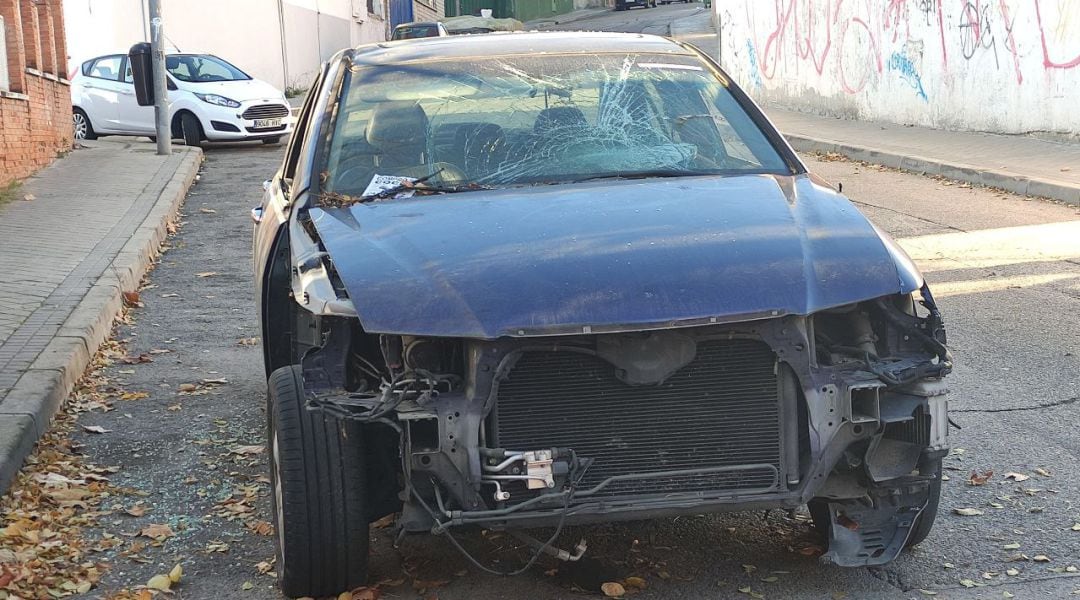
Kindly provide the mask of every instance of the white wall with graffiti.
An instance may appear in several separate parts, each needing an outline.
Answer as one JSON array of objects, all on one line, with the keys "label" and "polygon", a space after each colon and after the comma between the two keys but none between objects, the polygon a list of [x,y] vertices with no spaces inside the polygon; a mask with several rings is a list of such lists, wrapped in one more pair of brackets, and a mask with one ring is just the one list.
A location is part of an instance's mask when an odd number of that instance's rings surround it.
[{"label": "white wall with graffiti", "polygon": [[756,98],[805,111],[854,118],[948,128],[1010,133],[1044,132],[1080,136],[1080,0],[716,0],[715,5],[722,66]]}]

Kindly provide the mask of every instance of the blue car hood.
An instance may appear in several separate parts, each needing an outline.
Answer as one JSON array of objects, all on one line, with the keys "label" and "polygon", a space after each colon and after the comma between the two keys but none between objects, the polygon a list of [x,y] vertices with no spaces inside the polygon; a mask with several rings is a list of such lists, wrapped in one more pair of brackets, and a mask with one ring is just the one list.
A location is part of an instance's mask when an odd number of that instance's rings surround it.
[{"label": "blue car hood", "polygon": [[704,177],[609,181],[494,190],[383,201],[342,208],[312,208],[309,213],[367,332],[482,338],[630,330],[760,318],[780,314],[809,314],[825,308],[917,289],[923,281],[906,256],[844,197],[802,175],[791,177],[751,175],[735,177]]}]

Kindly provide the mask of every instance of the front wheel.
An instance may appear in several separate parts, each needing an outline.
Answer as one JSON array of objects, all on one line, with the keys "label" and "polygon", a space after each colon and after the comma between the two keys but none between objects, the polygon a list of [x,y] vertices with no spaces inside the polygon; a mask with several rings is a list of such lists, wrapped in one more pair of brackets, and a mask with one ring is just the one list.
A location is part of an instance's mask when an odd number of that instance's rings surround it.
[{"label": "front wheel", "polygon": [[191,146],[198,146],[202,140],[202,129],[198,119],[195,115],[186,112],[181,115],[180,119],[181,135],[186,145]]},{"label": "front wheel", "polygon": [[73,108],[73,136],[75,140],[96,140],[97,136],[94,131],[88,115],[80,108]]},{"label": "front wheel", "polygon": [[270,443],[271,496],[278,542],[277,561],[281,590],[289,597],[314,597],[333,596],[363,584],[368,573],[369,527],[365,509],[365,475],[360,425],[339,420],[305,408],[302,377],[299,366],[286,366],[273,372],[268,381],[268,436]]}]

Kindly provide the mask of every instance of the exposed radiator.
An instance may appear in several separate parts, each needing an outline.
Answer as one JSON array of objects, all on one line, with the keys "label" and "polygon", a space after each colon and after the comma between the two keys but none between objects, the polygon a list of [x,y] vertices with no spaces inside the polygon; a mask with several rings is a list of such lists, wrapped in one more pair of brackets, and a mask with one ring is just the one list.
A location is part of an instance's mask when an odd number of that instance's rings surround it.
[{"label": "exposed radiator", "polygon": [[562,447],[574,449],[579,456],[595,459],[578,488],[589,488],[612,476],[715,467],[737,467],[727,472],[640,479],[610,485],[596,495],[605,497],[701,491],[739,491],[775,489],[779,484],[782,456],[779,389],[774,352],[763,342],[748,340],[700,341],[695,359],[660,385],[629,385],[616,378],[614,366],[599,358],[572,351],[524,353],[499,387],[493,428],[499,447],[516,450]]}]

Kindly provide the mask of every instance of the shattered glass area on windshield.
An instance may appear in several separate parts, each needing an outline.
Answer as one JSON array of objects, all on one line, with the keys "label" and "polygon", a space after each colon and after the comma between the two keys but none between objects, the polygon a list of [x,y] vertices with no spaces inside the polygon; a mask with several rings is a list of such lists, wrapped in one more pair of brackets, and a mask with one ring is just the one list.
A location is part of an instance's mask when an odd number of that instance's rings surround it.
[{"label": "shattered glass area on windshield", "polygon": [[321,169],[324,192],[346,195],[360,194],[376,175],[418,178],[434,174],[433,185],[490,187],[569,182],[598,177],[621,176],[789,173],[783,160],[727,89],[724,81],[696,56],[625,54],[567,54],[561,55],[492,57],[473,61],[437,60],[382,67],[355,68],[348,74]]}]

